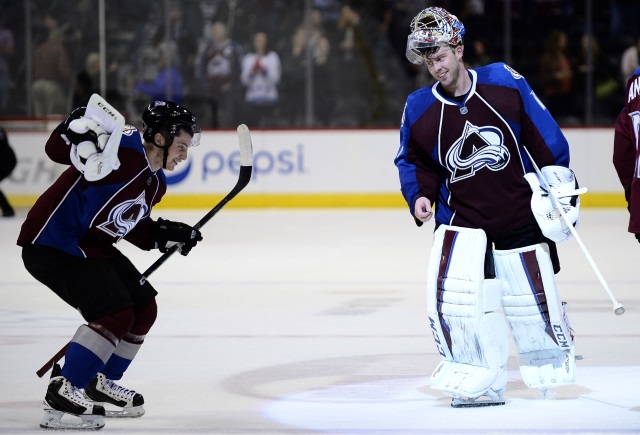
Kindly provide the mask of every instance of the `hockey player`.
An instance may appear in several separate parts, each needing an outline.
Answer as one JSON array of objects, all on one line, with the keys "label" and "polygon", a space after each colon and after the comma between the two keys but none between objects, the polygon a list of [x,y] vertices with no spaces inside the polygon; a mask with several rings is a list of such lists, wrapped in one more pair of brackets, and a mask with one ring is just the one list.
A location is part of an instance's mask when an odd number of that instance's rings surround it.
[{"label": "hockey player", "polygon": [[141,272],[113,245],[123,239],[144,250],[157,249],[164,252],[176,243],[181,244],[180,253],[185,256],[202,238],[200,232],[183,223],[150,218],[152,207],[162,199],[167,187],[164,169],[172,170],[187,157],[189,147],[198,145],[201,134],[194,115],[185,108],[170,101],[154,101],[143,111],[142,118],[144,124],[143,139],[135,128],[124,124],[124,118],[98,95],[93,95],[86,108],[77,109],[53,131],[44,148],[53,161],[70,166],[38,199],[26,218],[18,238],[25,267],[39,281],[48,287],[68,304],[79,311],[87,323],[79,327],[66,350],[64,367],[54,366],[44,400],[45,415],[39,426],[48,429],[99,429],[104,426],[104,416],[138,417],[144,414],[143,395],[113,382],[120,379],[138,352],[156,318],[156,292],[148,281],[141,281]]},{"label": "hockey player", "polygon": [[[402,192],[418,227],[435,216],[436,229],[429,265],[427,293],[429,322],[442,360],[431,376],[431,386],[452,396],[453,407],[503,404],[507,379],[508,337],[504,318],[496,311],[502,308],[517,347],[522,375],[526,385],[543,389],[574,382],[575,357],[571,331],[556,289],[554,275],[561,269],[555,244],[571,236],[567,223],[561,219],[557,207],[561,205],[572,224],[578,220],[577,182],[569,167],[569,146],[559,127],[523,77],[503,62],[466,70],[463,59],[465,27],[457,18],[442,8],[430,7],[420,12],[412,21],[405,55],[413,64],[425,64],[437,82],[432,86],[415,91],[407,99],[400,127],[400,146],[395,161],[399,174]],[[537,177],[529,155],[533,158],[547,182]],[[553,197],[543,191],[541,184],[551,186]]]},{"label": "hockey player", "polygon": [[[8,137],[5,129],[0,126],[0,182],[11,175],[17,164],[17,159],[14,151],[9,143]],[[15,211],[2,191],[0,189],[0,209],[2,217],[11,217],[15,216]]]},{"label": "hockey player", "polygon": [[626,98],[624,106],[616,121],[615,128],[613,162],[624,191],[630,216],[628,231],[633,234],[640,243],[640,182],[638,178],[638,167],[640,160],[640,155],[638,150],[640,121],[640,67],[629,77],[626,88]]}]

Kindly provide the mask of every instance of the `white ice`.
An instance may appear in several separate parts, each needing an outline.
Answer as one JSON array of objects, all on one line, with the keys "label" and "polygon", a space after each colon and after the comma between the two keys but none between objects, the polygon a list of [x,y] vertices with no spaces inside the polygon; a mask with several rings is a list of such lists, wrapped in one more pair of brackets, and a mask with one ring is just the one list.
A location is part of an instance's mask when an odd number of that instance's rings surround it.
[{"label": "white ice", "polygon": [[[203,227],[204,240],[187,258],[175,254],[149,279],[158,291],[159,316],[143,347],[121,384],[144,394],[147,414],[140,418],[109,420],[101,433],[146,434],[408,434],[599,434],[640,433],[640,296],[638,292],[640,245],[626,230],[628,213],[624,210],[583,209],[579,233],[611,289],[626,309],[624,316],[614,316],[613,305],[574,239],[559,246],[562,270],[556,278],[576,333],[576,353],[585,358],[578,361],[577,384],[554,389],[555,400],[544,400],[540,391],[528,389],[521,380],[512,344],[505,407],[451,409],[449,399],[429,387],[429,376],[439,360],[426,320],[425,293],[426,266],[432,238],[433,223],[417,228],[406,210],[246,210],[226,208]],[[69,340],[82,321],[79,315],[25,272],[15,240],[26,211],[21,211],[16,219],[0,219],[2,271],[0,278],[0,433],[17,434],[44,433],[38,427],[48,375],[40,380],[34,373]],[[143,252],[123,242],[120,247],[143,272],[159,256],[159,252]],[[207,211],[156,210],[153,215],[194,223]]]}]

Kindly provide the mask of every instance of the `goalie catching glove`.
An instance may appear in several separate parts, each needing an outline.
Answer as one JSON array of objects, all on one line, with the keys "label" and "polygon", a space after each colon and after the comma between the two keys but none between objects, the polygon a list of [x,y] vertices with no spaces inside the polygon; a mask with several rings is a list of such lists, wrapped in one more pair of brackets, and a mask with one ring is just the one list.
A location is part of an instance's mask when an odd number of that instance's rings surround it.
[{"label": "goalie catching glove", "polygon": [[114,170],[118,169],[120,165],[117,154],[125,124],[124,117],[97,94],[93,94],[87,106],[78,108],[72,112],[64,123],[61,137],[71,146],[70,158],[72,163],[84,176],[87,181],[94,181],[101,180]]},{"label": "goalie catching glove", "polygon": [[186,224],[179,222],[170,221],[159,217],[155,224],[153,235],[155,244],[155,248],[159,249],[162,253],[166,253],[170,248],[176,244],[181,244],[179,250],[182,256],[186,256],[190,251],[198,242],[203,240],[201,232]]},{"label": "goalie catching glove", "polygon": [[[579,188],[574,172],[570,169],[560,166],[548,166],[541,169],[541,173],[544,178],[542,182],[535,173],[528,173],[524,176],[531,188],[533,193],[531,201],[532,212],[544,236],[557,243],[567,240],[571,235],[571,231],[557,207],[561,207],[569,222],[575,227],[579,221],[579,208],[580,204],[579,195],[586,192],[587,188]],[[551,192],[547,192],[546,185],[550,186]]]}]

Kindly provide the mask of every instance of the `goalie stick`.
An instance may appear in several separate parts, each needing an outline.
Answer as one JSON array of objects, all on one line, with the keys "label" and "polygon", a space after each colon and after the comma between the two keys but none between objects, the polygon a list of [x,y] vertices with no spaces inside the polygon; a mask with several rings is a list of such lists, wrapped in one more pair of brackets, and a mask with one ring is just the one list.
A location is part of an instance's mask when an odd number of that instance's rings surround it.
[{"label": "goalie stick", "polygon": [[[247,186],[251,179],[253,162],[253,152],[251,139],[249,129],[245,124],[240,124],[237,129],[239,141],[240,153],[240,168],[238,181],[234,187],[221,201],[192,227],[197,230],[200,229],[230,201],[236,196]],[[140,285],[144,284],[149,276],[155,271],[175,253],[182,244],[175,244],[144,272],[140,280]],[[63,357],[70,343],[70,341],[62,348],[36,372],[37,376],[41,378]]]},{"label": "goalie stick", "polygon": [[557,209],[567,225],[570,231],[574,237],[591,266],[614,306],[613,307],[614,312],[617,316],[624,314],[625,308],[616,299],[598,268],[578,234],[573,225],[568,218],[560,202],[541,172],[527,148],[523,147],[533,166],[539,179],[544,186]]}]

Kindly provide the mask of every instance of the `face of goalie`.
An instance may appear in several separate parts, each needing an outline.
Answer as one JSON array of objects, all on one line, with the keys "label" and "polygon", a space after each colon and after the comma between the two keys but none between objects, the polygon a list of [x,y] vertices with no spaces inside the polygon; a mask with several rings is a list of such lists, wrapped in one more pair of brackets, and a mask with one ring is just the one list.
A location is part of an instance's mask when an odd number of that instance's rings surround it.
[{"label": "face of goalie", "polygon": [[[171,145],[168,149],[168,152],[165,170],[173,171],[178,164],[187,159],[188,153],[188,149],[191,144],[192,136],[184,130],[180,130],[178,135],[175,136]],[[160,133],[156,133],[154,138],[155,142],[158,146],[151,147],[151,154],[148,153],[149,160],[154,171],[163,167],[164,151],[164,146],[166,142],[164,136]]]},{"label": "face of goalie", "polygon": [[468,75],[466,73],[462,59],[463,57],[463,45],[456,46],[442,45],[436,50],[424,55],[424,59],[430,74],[441,83],[446,92],[452,96],[456,96],[464,94],[468,89],[467,83]]}]

